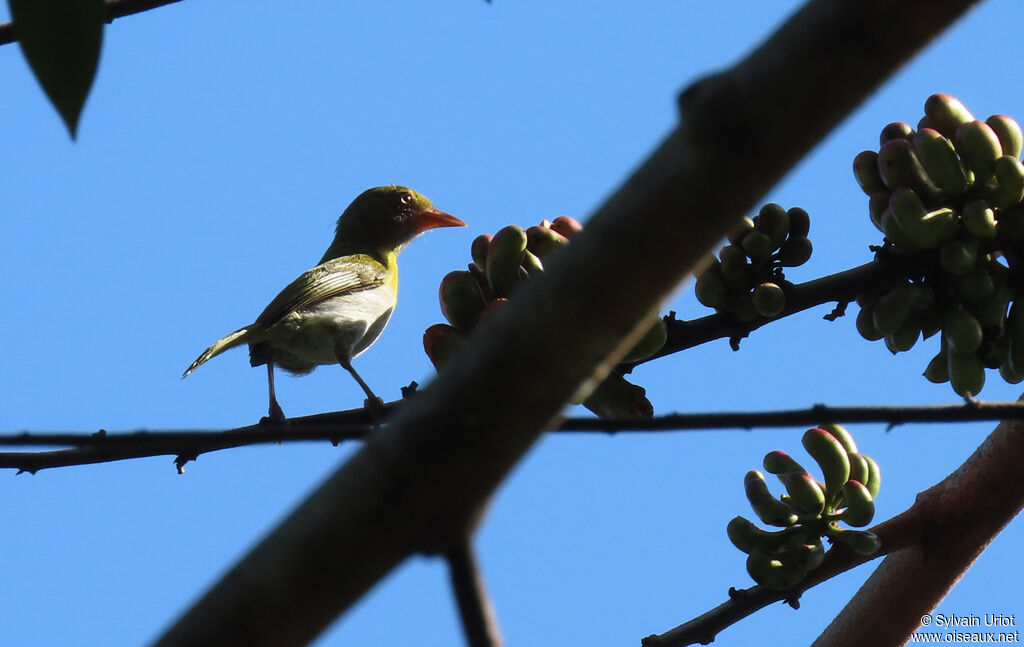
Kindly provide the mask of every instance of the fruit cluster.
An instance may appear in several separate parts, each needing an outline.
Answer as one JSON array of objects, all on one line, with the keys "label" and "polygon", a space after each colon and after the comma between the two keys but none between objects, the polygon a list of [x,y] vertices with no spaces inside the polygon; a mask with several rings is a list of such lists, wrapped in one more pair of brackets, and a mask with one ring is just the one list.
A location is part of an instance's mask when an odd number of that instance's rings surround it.
[{"label": "fruit cluster", "polygon": [[812,245],[807,236],[811,222],[806,211],[798,207],[787,210],[774,202],[763,206],[753,219],[746,217],[729,238],[730,243],[720,250],[719,255],[697,279],[695,289],[698,300],[704,305],[731,314],[740,321],[749,322],[759,317],[774,318],[784,310],[786,301],[782,268],[802,265],[811,257]]},{"label": "fruit cluster", "polygon": [[765,471],[776,475],[788,493],[773,498],[761,471],[749,471],[744,479],[745,493],[753,509],[762,522],[784,529],[777,531],[765,531],[740,515],[728,522],[727,533],[732,543],[748,555],[746,564],[748,572],[755,581],[769,589],[786,589],[796,585],[826,557],[822,537],[828,537],[831,543],[840,543],[860,554],[871,555],[881,547],[878,537],[869,531],[843,529],[838,526],[839,520],[853,527],[868,526],[874,515],[874,501],[881,483],[879,466],[869,457],[859,454],[852,436],[840,425],[825,425],[805,431],[801,444],[817,463],[824,475],[824,483],[816,481],[802,466],[786,453],[777,450],[766,454],[763,463]]},{"label": "fruit cluster", "polygon": [[[433,324],[425,332],[423,342],[427,355],[438,370],[454,354],[477,324],[505,305],[520,285],[531,276],[543,271],[545,261],[583,228],[578,221],[568,216],[560,216],[551,221],[546,220],[525,230],[516,225],[506,226],[493,235],[481,234],[471,244],[472,261],[466,270],[451,271],[442,279],[439,291],[441,310],[448,323]],[[601,417],[646,417],[654,413],[642,387],[632,384],[614,372],[589,393],[574,399]],[[658,319],[622,361],[631,362],[650,357],[663,347],[668,330],[662,319]]]},{"label": "fruit cluster", "polygon": [[895,287],[869,289],[858,298],[857,330],[867,340],[883,339],[892,353],[909,350],[920,337],[925,339],[941,331],[940,349],[923,374],[935,383],[950,381],[955,392],[967,398],[979,394],[985,382],[985,368],[999,368],[1003,379],[1014,384],[1024,379],[1024,306],[1015,303],[1024,288],[1014,276],[1019,274],[1020,246],[1024,236],[1024,167],[1019,160],[1024,142],[1020,126],[1010,117],[995,114],[983,122],[976,120],[960,101],[944,93],[929,97],[917,129],[899,121],[888,125],[881,131],[879,151],[868,150],[856,155],[853,166],[856,179],[869,198],[870,219],[888,241],[882,252],[918,255],[920,271]]}]

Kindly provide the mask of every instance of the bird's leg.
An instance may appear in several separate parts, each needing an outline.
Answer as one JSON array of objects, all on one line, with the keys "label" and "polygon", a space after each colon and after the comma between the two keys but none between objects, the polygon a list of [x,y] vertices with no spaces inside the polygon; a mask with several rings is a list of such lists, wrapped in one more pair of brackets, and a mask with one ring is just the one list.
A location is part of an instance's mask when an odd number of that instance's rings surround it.
[{"label": "bird's leg", "polygon": [[375,421],[380,419],[383,414],[383,400],[374,394],[366,382],[362,379],[354,368],[348,355],[343,349],[336,349],[336,355],[340,365],[348,371],[367,395],[367,398],[364,403],[364,407],[371,419]]},{"label": "bird's leg", "polygon": [[269,395],[269,401],[268,422],[280,424],[286,424],[287,421],[282,409],[277,401],[275,393],[274,374],[274,366],[273,362],[267,362],[268,383]]}]

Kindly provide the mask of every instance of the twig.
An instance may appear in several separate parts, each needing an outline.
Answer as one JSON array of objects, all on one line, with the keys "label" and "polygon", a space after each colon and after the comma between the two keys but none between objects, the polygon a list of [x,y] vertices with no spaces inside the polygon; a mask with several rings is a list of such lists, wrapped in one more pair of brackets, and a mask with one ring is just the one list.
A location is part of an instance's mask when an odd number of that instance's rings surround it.
[{"label": "twig", "polygon": [[443,555],[449,566],[450,579],[469,647],[500,647],[503,643],[493,606],[490,601],[485,588],[483,578],[476,561],[470,538],[466,537]]},{"label": "twig", "polygon": [[[138,13],[181,1],[179,0],[106,0],[107,13],[106,22],[110,23],[117,18]],[[0,45],[12,43],[17,40],[12,22],[0,24]]]},{"label": "twig", "polygon": [[[257,444],[326,441],[336,445],[344,440],[362,440],[373,428],[362,408],[290,419],[287,426],[258,424],[223,431],[201,430],[140,430],[129,432],[85,432],[0,434],[0,446],[69,446],[75,449],[33,452],[0,452],[0,467],[33,473],[43,469],[165,455],[176,455],[175,464],[181,473],[185,464],[204,453]],[[821,404],[801,409],[753,412],[722,412],[671,414],[649,418],[606,419],[583,417],[567,418],[551,431],[563,433],[599,432],[603,433],[658,432],[716,429],[751,429],[757,427],[790,427],[832,423],[887,422],[891,427],[900,424],[1024,419],[1024,405],[1017,402],[971,402],[955,405],[831,407]],[[387,411],[393,410],[400,401],[385,405]]]},{"label": "twig", "polygon": [[[692,320],[677,320],[672,317],[666,320],[668,327],[668,336],[664,347],[651,357],[631,364],[623,364],[618,368],[626,374],[636,366],[720,338],[740,339],[766,324],[826,303],[835,302],[842,304],[852,301],[867,288],[880,290],[903,281],[909,275],[921,272],[921,254],[879,254],[873,261],[856,267],[799,284],[789,284],[786,289],[786,308],[778,315],[771,318],[759,317],[751,322],[740,322],[730,315],[714,314]],[[833,321],[836,317],[829,313],[823,318]]]}]

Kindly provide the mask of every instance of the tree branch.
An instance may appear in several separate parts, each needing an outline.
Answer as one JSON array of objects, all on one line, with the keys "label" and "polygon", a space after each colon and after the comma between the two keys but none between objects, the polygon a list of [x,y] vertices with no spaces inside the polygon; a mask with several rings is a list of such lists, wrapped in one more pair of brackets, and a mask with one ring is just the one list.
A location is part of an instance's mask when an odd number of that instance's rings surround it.
[{"label": "tree branch", "polygon": [[[290,419],[286,426],[258,424],[222,431],[201,431],[143,430],[111,433],[104,430],[91,434],[85,432],[0,434],[0,446],[71,446],[76,448],[51,451],[25,452],[0,452],[0,467],[33,473],[43,469],[165,455],[176,456],[175,464],[181,474],[186,463],[205,453],[244,446],[273,443],[328,441],[336,445],[345,440],[363,440],[373,429],[363,408]],[[892,427],[900,424],[1024,419],[1024,405],[1017,402],[970,402],[954,405],[832,407],[820,404],[801,409],[754,412],[721,412],[670,414],[649,418],[606,419],[585,417],[564,419],[553,432],[573,433],[584,432],[616,433],[810,426],[826,423],[886,422]],[[385,406],[391,411],[397,402]]]},{"label": "tree branch", "polygon": [[[731,69],[699,82],[680,95],[681,123],[538,276],[524,284],[508,306],[484,322],[423,392],[397,411],[349,460],[230,570],[159,639],[157,645],[232,644],[289,646],[307,644],[387,573],[413,553],[440,553],[452,548],[504,478],[554,420],[581,384],[604,377],[644,332],[635,328],[675,290],[698,261],[803,155],[896,69],[968,8],[975,0],[891,2],[887,0],[813,0],[792,16],[772,37]],[[609,263],[610,258],[631,259],[624,263]]]},{"label": "tree branch", "polygon": [[[105,22],[110,23],[117,18],[138,13],[181,1],[179,0],[106,0],[107,17]],[[9,22],[0,24],[0,45],[12,43],[17,40],[13,23]]]},{"label": "tree branch", "polygon": [[444,554],[449,567],[450,580],[469,647],[499,647],[503,644],[494,610],[487,594],[471,543],[471,538],[467,537]]},{"label": "tree branch", "polygon": [[767,324],[814,307],[830,302],[849,303],[868,288],[881,290],[896,285],[910,276],[921,273],[921,254],[893,254],[881,252],[871,262],[846,270],[798,284],[786,285],[786,308],[778,315],[771,318],[760,317],[750,322],[742,322],[727,314],[718,313],[692,320],[665,319],[668,326],[668,337],[662,349],[652,356],[634,363],[623,364],[618,368],[627,374],[636,366],[717,339],[726,338],[736,340],[747,337],[751,332]]}]

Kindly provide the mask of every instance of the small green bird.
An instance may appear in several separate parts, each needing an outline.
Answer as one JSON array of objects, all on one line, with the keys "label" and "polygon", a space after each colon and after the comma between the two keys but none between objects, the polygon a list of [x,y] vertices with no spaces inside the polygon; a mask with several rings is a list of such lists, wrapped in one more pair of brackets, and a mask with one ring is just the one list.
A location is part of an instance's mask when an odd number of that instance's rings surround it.
[{"label": "small green bird", "polygon": [[426,230],[440,227],[465,226],[463,221],[435,208],[426,197],[407,187],[390,185],[370,189],[359,195],[339,217],[334,240],[316,266],[300,275],[277,295],[254,322],[218,340],[201,354],[184,373],[183,378],[208,360],[233,347],[248,343],[251,366],[267,365],[269,392],[269,417],[276,422],[286,419],[276,399],[274,385],[274,365],[294,375],[308,374],[319,365],[338,363],[349,372],[368,396],[367,408],[378,413],[382,403],[352,366],[351,360],[372,345],[385,327],[397,303],[398,274],[397,255],[410,241]]}]

